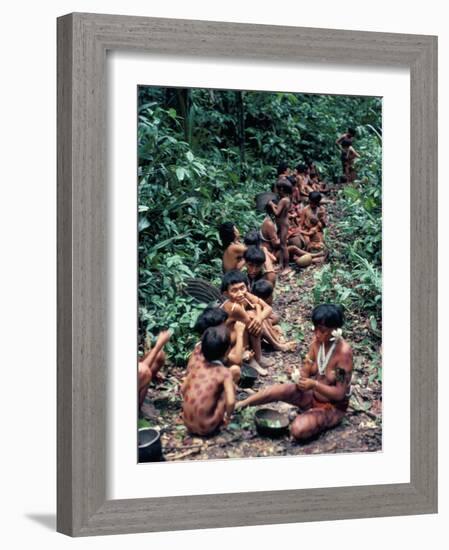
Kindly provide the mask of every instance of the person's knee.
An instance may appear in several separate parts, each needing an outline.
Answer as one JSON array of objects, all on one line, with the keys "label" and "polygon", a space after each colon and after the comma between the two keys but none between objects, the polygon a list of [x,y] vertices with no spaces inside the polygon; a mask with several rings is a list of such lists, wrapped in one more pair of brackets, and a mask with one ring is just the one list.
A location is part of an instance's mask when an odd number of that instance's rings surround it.
[{"label": "person's knee", "polygon": [[315,435],[317,432],[316,426],[312,419],[298,417],[293,423],[290,428],[290,432],[293,438],[298,441],[303,441],[308,439]]}]

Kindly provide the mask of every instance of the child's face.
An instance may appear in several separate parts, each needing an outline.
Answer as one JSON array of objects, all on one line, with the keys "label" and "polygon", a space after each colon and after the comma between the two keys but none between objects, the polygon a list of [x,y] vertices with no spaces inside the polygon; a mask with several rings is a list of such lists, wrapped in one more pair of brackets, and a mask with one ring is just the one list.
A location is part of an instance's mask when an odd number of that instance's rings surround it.
[{"label": "child's face", "polygon": [[257,276],[259,275],[262,270],[262,265],[258,265],[254,263],[246,263],[246,267],[248,275],[251,279],[253,279]]},{"label": "child's face", "polygon": [[233,302],[240,303],[244,302],[247,291],[246,283],[240,282],[242,283],[237,283],[230,285],[225,293],[229,298]]}]

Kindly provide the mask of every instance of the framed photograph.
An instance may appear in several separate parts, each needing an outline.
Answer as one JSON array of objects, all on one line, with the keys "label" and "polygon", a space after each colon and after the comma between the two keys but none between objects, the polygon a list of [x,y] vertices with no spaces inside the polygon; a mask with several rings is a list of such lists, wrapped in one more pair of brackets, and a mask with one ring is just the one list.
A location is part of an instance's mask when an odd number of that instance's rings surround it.
[{"label": "framed photograph", "polygon": [[[437,511],[437,358],[436,353],[437,273],[437,37],[71,13],[58,19],[58,531],[74,536],[219,527],[427,513]],[[342,347],[338,309],[321,311],[315,306],[330,303],[344,306],[346,322],[342,335],[352,348],[354,360],[329,386],[342,389],[342,396],[306,404],[276,392],[261,400],[259,390],[305,386],[299,393],[329,394],[325,380],[334,352]],[[237,353],[232,286],[242,258],[246,263],[242,292],[255,313],[242,313],[241,334],[247,334],[246,357]],[[251,267],[263,254],[263,281],[275,282],[277,320],[266,297],[258,296]],[[198,329],[198,319],[215,299],[214,314],[225,311],[223,326]],[[251,231],[264,235],[264,225],[272,224],[281,244],[270,249],[267,243],[251,243]],[[162,444],[151,457],[137,452],[151,432]],[[299,234],[282,234],[282,207],[288,204],[290,228],[298,221]],[[239,231],[249,240],[238,256],[228,255],[227,239],[240,246]],[[318,339],[322,328],[331,328],[335,343],[320,349]],[[301,369],[304,356],[324,372],[308,376]],[[187,358],[200,338],[203,366]],[[203,393],[214,384],[214,404]],[[196,400],[213,408],[214,415],[207,415]],[[235,406],[235,402],[246,405],[270,405],[270,409]],[[210,376],[204,388],[193,378]],[[265,431],[285,431],[275,439]],[[225,355],[215,356],[217,346],[227,350]],[[323,204],[313,206],[318,194]]]}]

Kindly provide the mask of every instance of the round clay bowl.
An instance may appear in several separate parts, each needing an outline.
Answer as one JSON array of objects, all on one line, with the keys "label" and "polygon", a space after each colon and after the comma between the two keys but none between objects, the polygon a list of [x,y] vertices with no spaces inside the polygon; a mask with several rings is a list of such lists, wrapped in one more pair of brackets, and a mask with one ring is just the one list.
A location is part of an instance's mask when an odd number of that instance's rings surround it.
[{"label": "round clay bowl", "polygon": [[280,436],[286,433],[288,429],[289,423],[288,415],[280,413],[275,410],[267,408],[263,408],[256,411],[255,416],[255,420],[256,428],[259,434],[264,436],[275,437]]},{"label": "round clay bowl", "polygon": [[162,460],[162,449],[159,431],[152,428],[142,428],[138,430],[138,433],[139,463],[148,462],[157,462]]}]

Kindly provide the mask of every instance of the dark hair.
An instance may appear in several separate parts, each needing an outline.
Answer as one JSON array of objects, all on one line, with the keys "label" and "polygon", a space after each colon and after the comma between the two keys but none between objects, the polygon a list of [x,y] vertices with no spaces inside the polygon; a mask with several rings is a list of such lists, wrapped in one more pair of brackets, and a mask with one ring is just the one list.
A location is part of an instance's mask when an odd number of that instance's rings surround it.
[{"label": "dark hair", "polygon": [[289,180],[285,178],[286,179],[279,180],[277,184],[277,188],[281,193],[281,191],[286,193],[287,194],[291,195],[293,191],[293,189],[292,185]]},{"label": "dark hair", "polygon": [[287,170],[289,166],[287,162],[283,161],[279,163],[277,170],[277,176],[278,176],[282,174]]},{"label": "dark hair", "polygon": [[235,224],[232,222],[223,222],[219,227],[219,233],[222,244],[224,249],[225,249],[234,241],[235,237]]},{"label": "dark hair", "polygon": [[343,139],[341,142],[342,147],[348,147],[352,145],[352,140],[350,139]]},{"label": "dark hair", "polygon": [[224,292],[228,290],[229,286],[243,282],[248,288],[249,284],[246,274],[241,271],[237,270],[231,270],[224,275],[222,279],[221,286],[221,292]]},{"label": "dark hair", "polygon": [[296,166],[296,170],[300,173],[305,173],[307,169],[307,166],[303,163],[301,163]]},{"label": "dark hair", "polygon": [[266,259],[264,251],[260,248],[255,246],[251,246],[244,252],[244,258],[247,263],[251,263],[257,265],[263,265]]},{"label": "dark hair", "polygon": [[208,362],[222,359],[230,345],[230,333],[228,327],[224,325],[209,327],[204,333],[201,340],[201,351],[205,358]]},{"label": "dark hair", "polygon": [[226,321],[228,317],[228,315],[225,310],[218,307],[214,307],[208,306],[198,317],[194,326],[194,330],[199,334],[203,334],[207,328],[220,325]]},{"label": "dark hair", "polygon": [[248,246],[259,246],[261,241],[260,232],[256,229],[250,231],[245,235],[244,240],[244,244]]},{"label": "dark hair", "polygon": [[308,198],[310,202],[315,203],[320,203],[322,197],[321,193],[316,191],[313,191],[309,193]]},{"label": "dark hair", "polygon": [[263,300],[269,299],[273,292],[273,286],[270,282],[265,279],[260,279],[253,284],[252,288],[251,293]]},{"label": "dark hair", "polygon": [[328,328],[339,328],[343,326],[344,321],[343,310],[342,306],[333,304],[321,304],[313,309],[312,314],[312,321],[315,327],[319,325],[322,325]]},{"label": "dark hair", "polygon": [[356,129],[355,129],[351,127],[349,127],[347,133],[353,137],[357,136],[356,135]]},{"label": "dark hair", "polygon": [[296,185],[297,181],[295,176],[293,175],[289,176],[288,175],[287,179],[293,186]]}]

